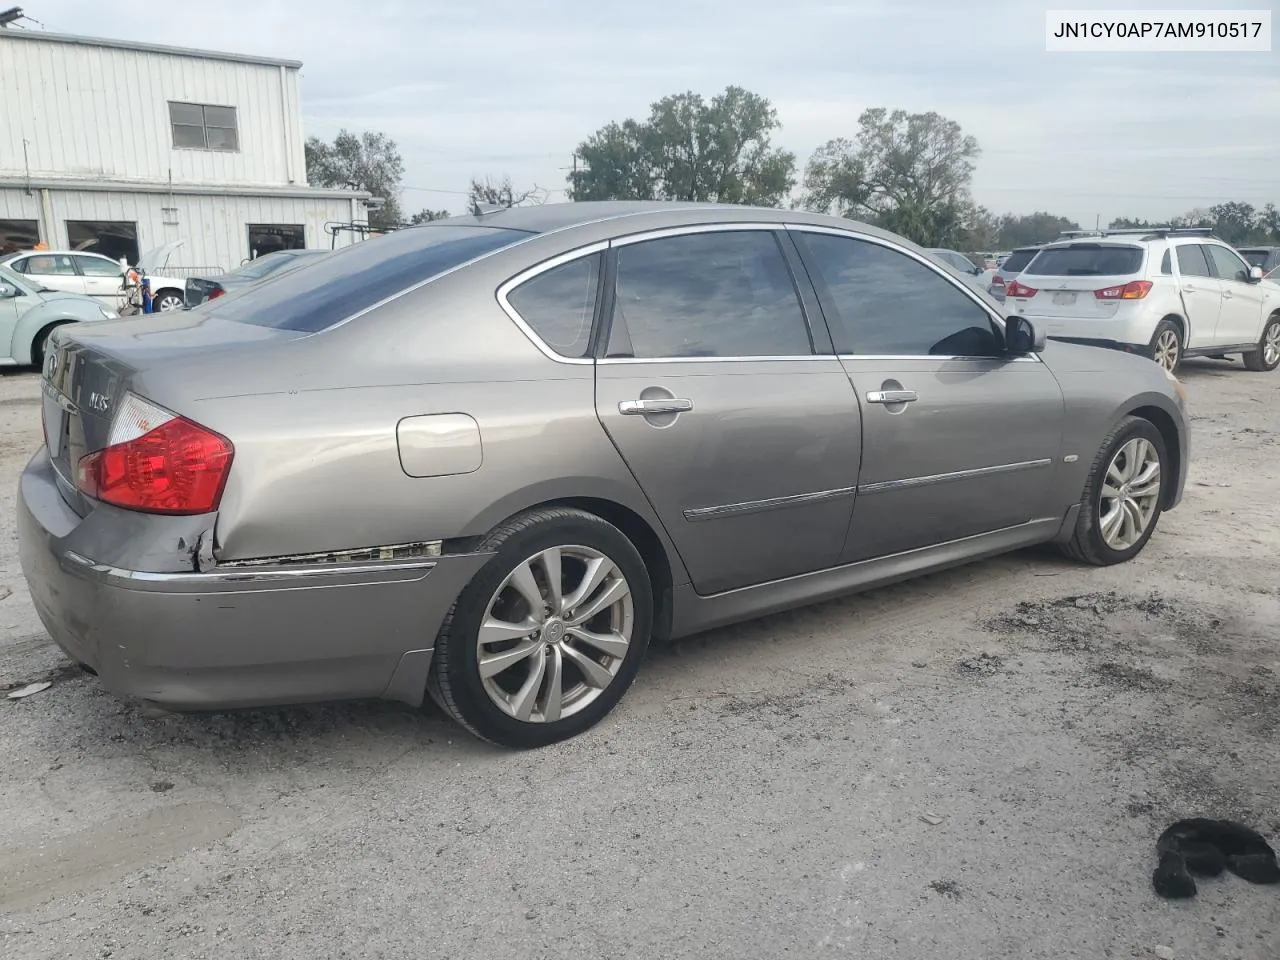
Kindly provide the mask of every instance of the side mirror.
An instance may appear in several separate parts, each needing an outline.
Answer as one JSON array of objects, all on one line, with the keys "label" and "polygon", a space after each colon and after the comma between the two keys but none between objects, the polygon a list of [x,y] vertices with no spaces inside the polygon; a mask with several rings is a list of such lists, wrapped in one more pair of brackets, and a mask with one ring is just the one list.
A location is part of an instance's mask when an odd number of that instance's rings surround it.
[{"label": "side mirror", "polygon": [[1006,319],[1005,341],[1007,352],[1012,355],[1021,356],[1030,353],[1039,353],[1043,351],[1046,343],[1046,337],[1043,331],[1037,329],[1033,323],[1025,317],[1014,315]]},{"label": "side mirror", "polygon": [[17,288],[9,284],[0,281],[0,299],[11,299],[15,298],[20,294]]},{"label": "side mirror", "polygon": [[1250,266],[1248,273],[1248,282],[1255,283],[1261,281],[1264,276],[1261,266]]}]

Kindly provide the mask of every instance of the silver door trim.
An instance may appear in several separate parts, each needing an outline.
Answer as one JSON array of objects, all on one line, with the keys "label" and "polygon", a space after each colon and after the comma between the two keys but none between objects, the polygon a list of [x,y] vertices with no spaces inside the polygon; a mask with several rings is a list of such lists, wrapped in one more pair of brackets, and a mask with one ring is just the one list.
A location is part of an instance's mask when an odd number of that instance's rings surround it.
[{"label": "silver door trim", "polygon": [[692,411],[695,407],[690,399],[670,397],[665,398],[642,399],[619,401],[618,406],[619,413],[624,416],[650,416],[675,414]]},{"label": "silver door trim", "polygon": [[862,495],[912,488],[934,484],[1046,467],[1053,463],[1053,459],[1045,458],[1036,460],[991,466],[941,474],[861,484],[857,488],[857,494]]},{"label": "silver door trim", "polygon": [[795,506],[811,504],[853,495],[859,490],[856,486],[765,499],[705,507],[685,509],[683,515],[687,521],[694,522],[748,514]]},{"label": "silver door trim", "polygon": [[[510,303],[508,297],[515,288],[550,270],[578,259],[599,254],[608,249],[608,241],[598,241],[552,257],[524,270],[505,281],[497,288],[496,297],[499,306],[540,352],[550,359],[559,363],[575,365],[591,365],[594,361],[592,357],[577,358],[567,357],[559,353],[541,338]],[[603,262],[597,280],[598,285],[603,279]],[[595,307],[593,303],[592,327],[595,323]]]},{"label": "silver door trim", "polygon": [[918,401],[919,397],[915,390],[889,390],[871,391],[866,394],[866,402],[874,404],[894,405]]}]

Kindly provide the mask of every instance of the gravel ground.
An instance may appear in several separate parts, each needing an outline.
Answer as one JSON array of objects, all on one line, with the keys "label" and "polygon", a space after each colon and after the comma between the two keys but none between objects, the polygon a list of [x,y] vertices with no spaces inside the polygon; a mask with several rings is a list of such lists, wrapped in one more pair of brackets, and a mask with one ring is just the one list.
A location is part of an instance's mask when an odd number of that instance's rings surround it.
[{"label": "gravel ground", "polygon": [[35,375],[0,376],[0,597],[0,690],[47,678],[53,687],[21,701],[0,700],[0,954],[7,958],[665,957],[1086,958],[1267,958],[1280,957],[1280,891],[1228,877],[1203,882],[1196,900],[1164,903],[1150,889],[1155,835],[1174,817],[1235,816],[1280,839],[1280,616],[1276,457],[1280,438],[1280,375],[1246,373],[1236,364],[1200,361],[1184,371],[1195,409],[1193,463],[1186,499],[1135,563],[1101,571],[1076,566],[1043,552],[1024,552],[657,649],[616,715],[575,741],[534,753],[510,754],[475,742],[437,714],[372,703],[202,716],[155,715],[104,693],[93,679],[68,669],[30,609],[12,535],[14,479],[40,439]]}]

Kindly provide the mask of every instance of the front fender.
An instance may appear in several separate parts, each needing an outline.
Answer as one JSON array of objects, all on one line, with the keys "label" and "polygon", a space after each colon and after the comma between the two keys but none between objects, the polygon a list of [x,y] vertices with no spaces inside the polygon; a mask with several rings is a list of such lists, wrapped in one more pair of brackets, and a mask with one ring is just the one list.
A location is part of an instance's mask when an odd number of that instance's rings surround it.
[{"label": "front fender", "polygon": [[15,362],[21,365],[28,365],[33,362],[32,349],[38,335],[49,327],[70,323],[88,322],[105,319],[96,305],[92,305],[92,316],[76,307],[69,307],[60,301],[52,301],[37,305],[25,313],[19,319],[15,329],[12,344],[12,356]]}]

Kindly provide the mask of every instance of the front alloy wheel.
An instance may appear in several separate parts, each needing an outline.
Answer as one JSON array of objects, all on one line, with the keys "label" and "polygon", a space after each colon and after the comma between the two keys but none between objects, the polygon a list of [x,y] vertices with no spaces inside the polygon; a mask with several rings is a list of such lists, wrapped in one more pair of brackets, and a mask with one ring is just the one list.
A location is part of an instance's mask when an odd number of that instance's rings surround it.
[{"label": "front alloy wheel", "polygon": [[1280,366],[1280,313],[1271,316],[1265,325],[1256,350],[1245,353],[1243,357],[1246,368],[1253,371],[1271,371]]},{"label": "front alloy wheel", "polygon": [[534,510],[511,519],[489,535],[476,551],[494,555],[460,593],[437,638],[428,691],[447,712],[476,736],[507,747],[538,747],[576,736],[603,718],[621,699],[638,670],[648,643],[653,617],[652,589],[647,568],[635,546],[620,530],[598,516],[576,509],[553,507]]},{"label": "front alloy wheel", "polygon": [[1118,552],[1128,550],[1141,540],[1157,511],[1161,490],[1161,462],[1154,445],[1148,439],[1138,436],[1124,443],[1111,459],[1100,495],[1099,520],[1102,537],[1107,545]]}]

